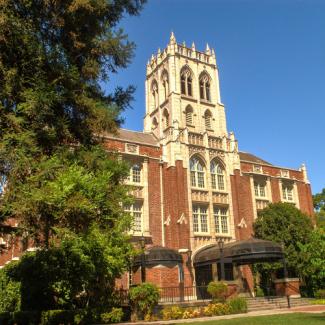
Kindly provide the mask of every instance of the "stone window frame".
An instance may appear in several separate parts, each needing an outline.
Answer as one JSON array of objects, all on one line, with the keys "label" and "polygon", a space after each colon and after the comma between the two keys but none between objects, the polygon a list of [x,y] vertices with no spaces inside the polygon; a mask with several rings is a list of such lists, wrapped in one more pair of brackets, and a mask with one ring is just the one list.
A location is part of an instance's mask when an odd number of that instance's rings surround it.
[{"label": "stone window frame", "polygon": [[188,66],[184,66],[181,70],[180,75],[180,84],[181,94],[186,96],[193,97],[193,74],[191,70]]},{"label": "stone window frame", "polygon": [[197,155],[193,155],[189,160],[189,164],[191,188],[200,189],[206,189],[206,166],[204,161],[201,157]]},{"label": "stone window frame", "polygon": [[[220,162],[218,158],[214,158],[210,160],[210,174],[211,182],[210,186],[212,191],[225,192],[227,191],[226,180],[226,171],[224,165]],[[215,171],[213,171],[212,164],[214,164],[214,167]],[[222,182],[222,187],[221,185]]]},{"label": "stone window frame", "polygon": [[211,102],[211,78],[209,74],[205,71],[204,71],[200,74],[199,81],[199,88],[200,100]]},{"label": "stone window frame", "polygon": [[193,203],[192,206],[192,215],[193,233],[197,235],[200,234],[204,235],[208,235],[210,233],[209,220],[209,204],[201,204]]},{"label": "stone window frame", "polygon": [[213,213],[215,229],[215,233],[219,235],[229,235],[230,231],[229,222],[229,208],[224,206],[220,206],[215,204],[213,206]]},{"label": "stone window frame", "polygon": [[133,219],[133,223],[131,229],[131,231],[133,235],[137,234],[138,235],[143,234],[144,228],[144,222],[143,217],[144,219],[143,206],[143,201],[141,200],[137,200],[133,203],[127,204],[125,204],[123,208],[126,213],[130,213]]}]

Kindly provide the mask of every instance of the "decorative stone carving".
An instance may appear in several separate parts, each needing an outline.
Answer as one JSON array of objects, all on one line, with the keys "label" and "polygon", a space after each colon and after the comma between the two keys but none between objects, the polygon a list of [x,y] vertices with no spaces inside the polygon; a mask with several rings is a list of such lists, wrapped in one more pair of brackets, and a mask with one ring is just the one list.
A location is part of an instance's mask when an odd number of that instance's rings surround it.
[{"label": "decorative stone carving", "polygon": [[187,224],[187,221],[184,213],[182,213],[180,217],[177,221],[178,224],[184,224],[182,223]]},{"label": "decorative stone carving", "polygon": [[128,153],[134,154],[138,154],[139,152],[139,146],[135,144],[127,143],[125,145],[125,151]]},{"label": "decorative stone carving", "polygon": [[247,228],[247,224],[244,218],[242,218],[240,222],[237,226],[242,229],[243,228]]},{"label": "decorative stone carving", "polygon": [[171,222],[171,217],[172,216],[168,215],[166,220],[164,221],[164,225],[169,226]]}]

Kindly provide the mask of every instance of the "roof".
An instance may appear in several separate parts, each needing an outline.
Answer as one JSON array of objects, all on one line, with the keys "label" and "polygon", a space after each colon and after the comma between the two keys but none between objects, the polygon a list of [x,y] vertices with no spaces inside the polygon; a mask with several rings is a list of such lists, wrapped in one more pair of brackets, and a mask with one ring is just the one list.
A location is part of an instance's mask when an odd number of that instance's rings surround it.
[{"label": "roof", "polygon": [[[163,264],[161,265],[172,263],[182,263],[182,258],[181,254],[174,250],[169,248],[158,246],[154,246],[145,250],[144,255],[144,259],[145,265],[156,265]],[[134,259],[133,265],[136,266],[141,265],[141,258],[142,258],[141,254],[137,256]]]},{"label": "roof", "polygon": [[116,134],[106,134],[106,136],[115,139],[119,139],[124,141],[136,143],[140,144],[144,144],[154,146],[159,146],[158,142],[154,135],[151,133],[147,133],[135,131],[133,131],[125,129],[119,129]]},{"label": "roof", "polygon": [[245,152],[239,152],[240,160],[242,161],[246,161],[254,163],[268,165],[272,166],[272,164],[252,154]]},{"label": "roof", "polygon": [[[271,241],[258,239],[254,238],[244,240],[236,241],[224,245],[223,256],[227,262],[239,264],[248,264],[262,262],[270,262],[280,260],[284,258],[283,251],[281,245],[277,243]],[[214,263],[220,261],[220,249],[217,243],[202,249],[196,254],[194,258],[194,265],[205,265]]]}]

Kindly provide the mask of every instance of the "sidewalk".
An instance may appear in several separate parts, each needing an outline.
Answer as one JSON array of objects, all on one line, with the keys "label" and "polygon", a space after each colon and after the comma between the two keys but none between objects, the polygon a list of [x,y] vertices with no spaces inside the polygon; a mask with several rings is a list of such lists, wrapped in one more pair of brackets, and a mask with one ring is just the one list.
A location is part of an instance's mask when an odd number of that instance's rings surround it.
[{"label": "sidewalk", "polygon": [[137,322],[121,323],[116,325],[142,325],[140,324],[146,325],[153,324],[151,325],[166,324],[189,323],[196,322],[215,321],[229,319],[257,316],[276,315],[300,312],[305,313],[325,313],[325,305],[312,305],[308,306],[303,306],[288,308],[275,309],[258,311],[254,311],[243,314],[237,314],[221,316],[204,317],[188,319],[171,320],[165,321],[161,320],[152,322],[140,322],[142,321]]}]

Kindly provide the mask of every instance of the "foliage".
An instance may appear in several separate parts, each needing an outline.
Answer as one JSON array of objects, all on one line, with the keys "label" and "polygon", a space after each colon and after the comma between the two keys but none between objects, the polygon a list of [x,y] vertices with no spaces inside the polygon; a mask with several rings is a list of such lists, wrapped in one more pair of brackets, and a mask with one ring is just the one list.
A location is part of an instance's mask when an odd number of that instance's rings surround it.
[{"label": "foliage", "polygon": [[118,223],[121,216],[121,210],[117,204],[124,201],[119,184],[127,174],[116,159],[111,160],[105,151],[95,146],[100,143],[102,132],[115,132],[121,121],[120,114],[128,105],[132,98],[133,86],[125,90],[119,88],[107,95],[101,88],[101,82],[109,80],[109,75],[128,65],[133,54],[134,44],[129,42],[122,30],[115,27],[124,14],[137,15],[143,7],[144,0],[99,1],[81,0],[56,1],[2,0],[0,9],[0,176],[7,181],[0,214],[1,219],[15,217],[19,222],[19,229],[42,245],[49,247],[51,238],[56,236],[56,227],[69,229],[79,233],[84,231],[90,223],[98,223],[109,228]]},{"label": "foliage", "polygon": [[[289,203],[274,203],[259,212],[256,220],[253,225],[255,237],[261,239],[270,240],[284,245],[284,249],[289,271],[297,274],[298,268],[298,260],[301,250],[300,244],[305,244],[309,242],[312,230],[311,218]],[[283,266],[275,264],[264,264],[262,269],[270,269],[274,270]]]},{"label": "foliage", "polygon": [[316,305],[325,305],[325,299],[316,299],[312,301],[311,300],[311,304]]},{"label": "foliage", "polygon": [[325,289],[320,289],[316,291],[315,294],[315,298],[320,299],[325,299]]},{"label": "foliage", "polygon": [[211,303],[203,309],[203,315],[208,316],[216,316],[225,315],[230,313],[229,307],[227,304],[223,303]]},{"label": "foliage", "polygon": [[324,188],[321,193],[320,193],[313,195],[313,202],[316,213],[316,221],[317,225],[319,228],[323,228],[325,231],[325,188]]},{"label": "foliage", "polygon": [[233,298],[232,298],[227,301],[227,305],[229,306],[230,313],[233,314],[242,313],[246,313],[248,309],[247,302],[245,298],[239,297],[235,297]]},{"label": "foliage", "polygon": [[21,299],[20,298],[20,282],[12,280],[9,275],[13,267],[15,267],[16,263],[11,263],[0,270],[0,312],[11,312],[20,310]]},{"label": "foliage", "polygon": [[122,308],[113,308],[110,312],[101,314],[101,318],[102,322],[107,323],[117,323],[121,322],[124,314]]},{"label": "foliage", "polygon": [[130,301],[134,314],[143,318],[147,315],[152,315],[154,307],[158,304],[159,298],[159,290],[156,285],[149,283],[143,283],[139,285],[131,288],[129,292]]},{"label": "foliage", "polygon": [[223,282],[213,281],[209,283],[207,289],[208,292],[212,297],[214,301],[218,301],[222,302],[226,300],[227,295],[228,291],[228,287],[226,283]]},{"label": "foliage", "polygon": [[191,308],[187,308],[184,310],[182,318],[185,319],[187,319],[199,317],[203,314],[203,310],[200,308],[193,308],[189,307]]},{"label": "foliage", "polygon": [[256,289],[255,296],[258,297],[264,297],[264,292],[261,287],[257,286],[259,287],[256,287]]},{"label": "foliage", "polygon": [[41,324],[48,325],[67,324],[73,324],[74,322],[74,313],[73,311],[65,310],[50,310],[42,312],[41,319]]},{"label": "foliage", "polygon": [[[184,311],[181,307],[177,306],[168,306],[170,307],[166,307],[161,311],[162,319],[164,320],[181,319],[183,318]],[[188,318],[190,318],[189,316]]]},{"label": "foliage", "polygon": [[309,291],[315,294],[319,290],[325,288],[325,258],[324,260],[325,252],[325,229],[317,228],[312,231],[309,242],[304,244],[299,244],[300,253],[298,261],[298,266],[299,272],[302,276],[306,285],[309,289]]},{"label": "foliage", "polygon": [[119,243],[120,237],[108,237],[95,226],[91,226],[87,234],[81,237],[70,233],[65,233],[57,247],[53,247],[47,250],[42,250],[23,255],[20,261],[8,273],[9,278],[21,282],[21,310],[74,309],[88,307],[104,306],[111,303],[109,299],[113,296],[116,275],[126,268],[126,261],[130,259],[129,252],[124,243]]}]

